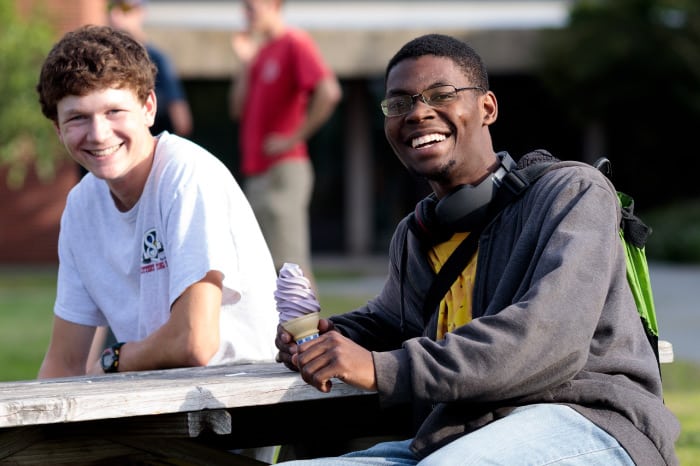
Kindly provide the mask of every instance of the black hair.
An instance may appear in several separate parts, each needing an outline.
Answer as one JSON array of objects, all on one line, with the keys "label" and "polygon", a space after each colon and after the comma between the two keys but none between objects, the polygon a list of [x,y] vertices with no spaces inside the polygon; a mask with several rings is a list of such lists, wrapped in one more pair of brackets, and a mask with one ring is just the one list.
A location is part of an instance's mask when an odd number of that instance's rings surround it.
[{"label": "black hair", "polygon": [[428,34],[413,39],[407,43],[390,59],[385,72],[385,83],[390,71],[400,62],[407,59],[415,59],[427,55],[449,58],[462,69],[473,85],[489,90],[488,74],[480,56],[465,42],[450,36],[439,34]]}]

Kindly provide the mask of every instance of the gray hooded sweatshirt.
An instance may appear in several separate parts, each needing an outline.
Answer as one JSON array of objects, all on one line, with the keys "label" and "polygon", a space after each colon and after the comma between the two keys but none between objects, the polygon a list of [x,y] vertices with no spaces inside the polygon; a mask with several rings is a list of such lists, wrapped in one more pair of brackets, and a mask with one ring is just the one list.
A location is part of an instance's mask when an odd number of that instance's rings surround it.
[{"label": "gray hooded sweatshirt", "polygon": [[564,162],[556,165],[490,223],[480,237],[473,300],[472,321],[436,341],[436,312],[425,325],[422,313],[423,300],[435,275],[426,259],[426,247],[408,228],[408,216],[399,224],[391,241],[389,275],[380,294],[360,309],[331,318],[339,331],[373,352],[379,399],[384,406],[407,404],[413,408],[419,421],[411,448],[421,458],[453,440],[510,413],[515,407],[540,403],[567,404],[617,439],[638,465],[678,465],[674,445],[681,429],[677,420],[663,403],[659,366],[643,329],[626,277],[625,258],[618,231],[621,212],[614,187],[599,171],[589,166]]}]

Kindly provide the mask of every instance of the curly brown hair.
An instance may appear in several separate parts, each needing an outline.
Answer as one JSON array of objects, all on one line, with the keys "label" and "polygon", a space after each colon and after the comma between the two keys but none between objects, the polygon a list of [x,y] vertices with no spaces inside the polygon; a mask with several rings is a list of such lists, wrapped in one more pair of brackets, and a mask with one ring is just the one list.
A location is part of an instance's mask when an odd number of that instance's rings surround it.
[{"label": "curly brown hair", "polygon": [[88,25],[65,34],[62,39],[53,46],[42,66],[37,87],[42,112],[48,118],[57,123],[57,103],[63,98],[70,95],[82,96],[94,91],[110,88],[127,89],[133,90],[143,104],[155,86],[156,67],[150,59],[145,48],[128,34],[107,26],[98,26]]}]

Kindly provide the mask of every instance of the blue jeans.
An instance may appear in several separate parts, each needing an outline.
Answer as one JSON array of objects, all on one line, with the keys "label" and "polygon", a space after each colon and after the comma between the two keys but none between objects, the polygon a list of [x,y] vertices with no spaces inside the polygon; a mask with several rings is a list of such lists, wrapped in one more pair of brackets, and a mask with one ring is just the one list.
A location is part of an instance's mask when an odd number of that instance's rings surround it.
[{"label": "blue jeans", "polygon": [[450,443],[420,461],[409,450],[410,440],[380,443],[367,450],[350,453],[337,458],[323,458],[311,460],[300,460],[281,463],[290,466],[314,465],[355,466],[364,465],[391,466],[416,465],[423,466],[516,465],[603,466],[620,465],[635,466],[626,452],[614,438],[572,409],[564,405],[548,404],[539,404],[518,408],[509,415]]}]

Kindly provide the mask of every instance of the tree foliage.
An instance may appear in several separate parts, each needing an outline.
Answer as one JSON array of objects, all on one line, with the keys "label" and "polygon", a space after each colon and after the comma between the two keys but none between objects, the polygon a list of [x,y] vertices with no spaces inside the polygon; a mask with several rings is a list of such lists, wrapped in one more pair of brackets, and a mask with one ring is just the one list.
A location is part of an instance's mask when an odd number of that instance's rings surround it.
[{"label": "tree foliage", "polygon": [[567,102],[575,103],[573,109],[581,120],[599,119],[617,110],[619,104],[628,104],[656,96],[666,100],[670,99],[695,112],[700,112],[700,3],[695,0],[583,0],[573,4],[568,26],[561,30],[552,30],[544,35],[542,77],[554,92]]},{"label": "tree foliage", "polygon": [[[700,3],[696,0],[580,0],[573,3],[568,24],[564,29],[548,31],[542,35],[540,76],[545,84],[572,116],[583,125],[595,122],[604,128],[608,153],[624,184],[635,180],[634,190],[650,189],[640,195],[652,201],[663,201],[700,194],[692,169],[700,168],[695,134],[700,116]],[[659,177],[681,162],[685,169],[672,180]],[[663,191],[659,189],[660,182],[669,182]]]},{"label": "tree foliage", "polygon": [[8,177],[6,181],[10,186],[20,187],[28,170],[35,167],[40,177],[49,178],[54,172],[57,160],[66,156],[59,146],[53,126],[41,113],[37,94],[35,90],[41,65],[54,40],[55,35],[46,18],[39,9],[25,16],[17,13],[13,1],[0,1],[0,98],[2,102],[0,106],[0,166],[8,167]]}]

